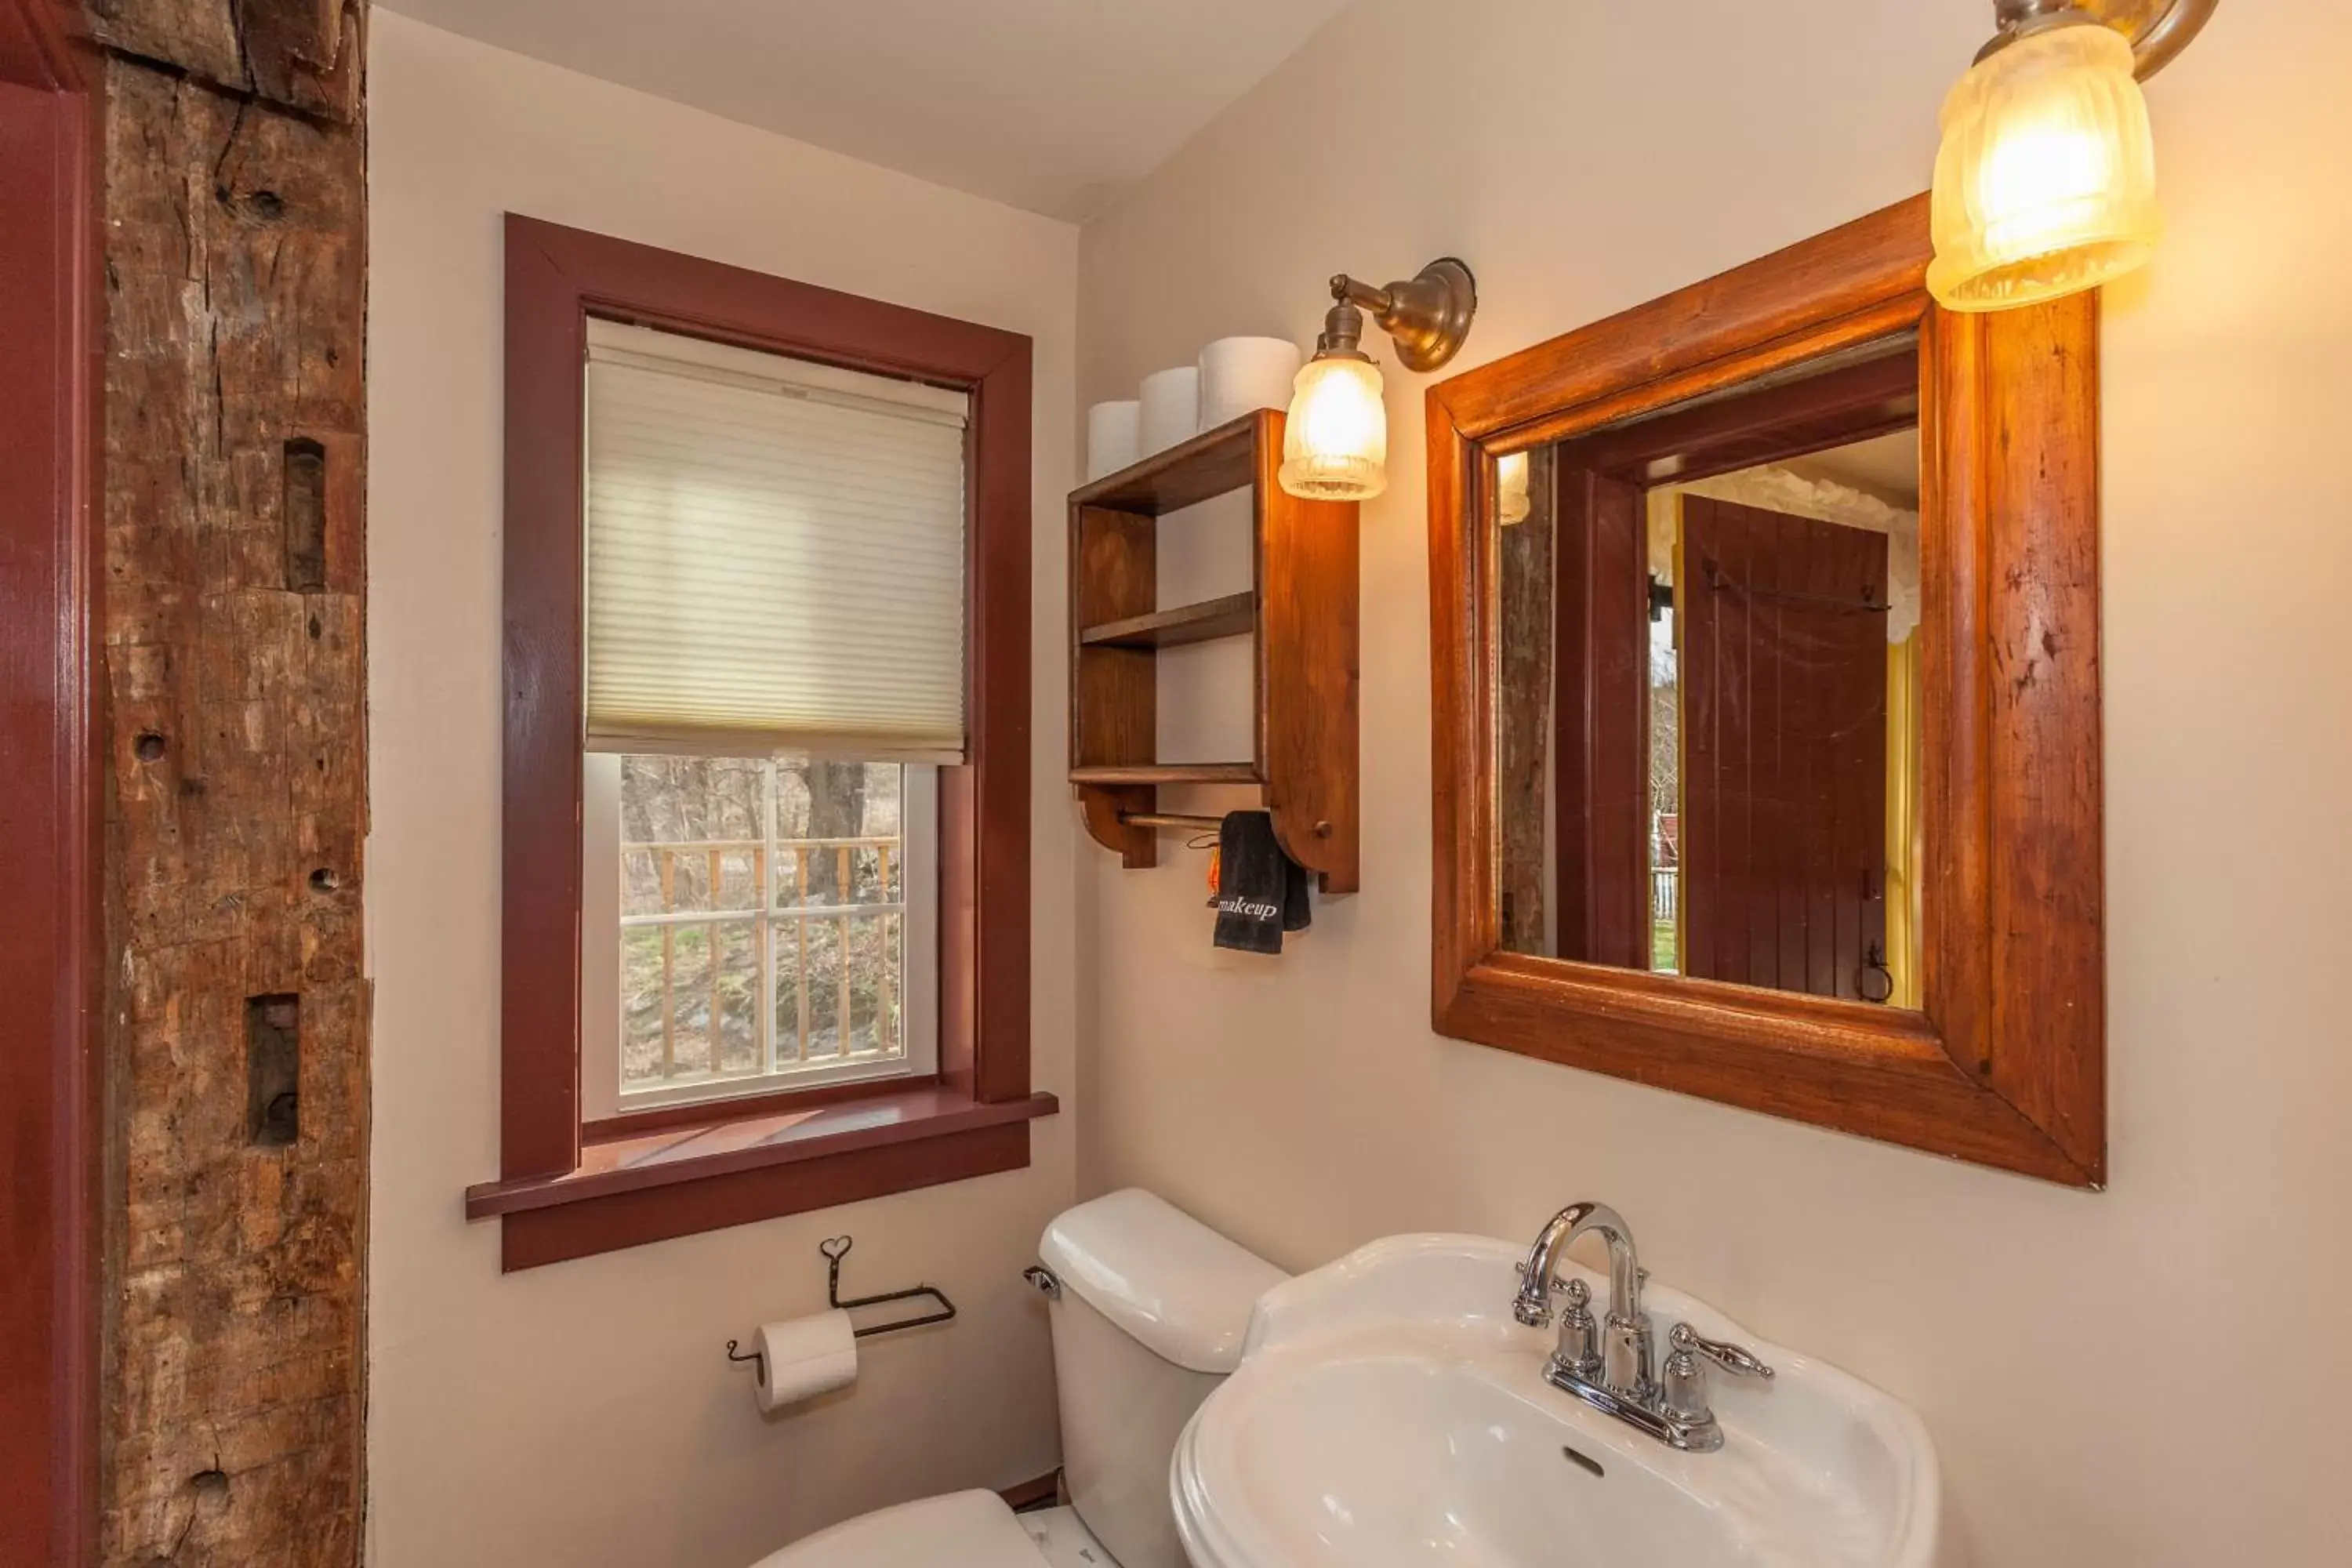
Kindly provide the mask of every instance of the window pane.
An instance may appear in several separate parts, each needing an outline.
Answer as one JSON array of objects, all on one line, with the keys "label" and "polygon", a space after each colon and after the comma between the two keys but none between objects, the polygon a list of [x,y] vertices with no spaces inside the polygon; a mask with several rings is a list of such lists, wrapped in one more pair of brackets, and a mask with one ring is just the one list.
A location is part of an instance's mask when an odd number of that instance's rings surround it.
[{"label": "window pane", "polygon": [[784,919],[775,925],[776,976],[773,1026],[779,1068],[793,1065],[803,1059],[812,998],[810,988],[811,961],[807,939],[809,921]]},{"label": "window pane", "polygon": [[621,939],[621,1086],[625,1089],[657,1085],[666,1078],[664,1048],[665,1032],[664,934],[661,929],[624,929]]},{"label": "window pane", "polygon": [[759,1026],[761,984],[759,929],[755,921],[737,921],[719,926],[719,969],[714,994],[719,1011],[719,1070],[730,1076],[761,1071],[762,1068]]},{"label": "window pane", "polygon": [[622,759],[621,835],[625,844],[738,842],[747,845],[761,838],[765,761],[758,759],[630,755]]},{"label": "window pane", "polygon": [[841,1056],[843,990],[840,982],[841,921],[826,919],[804,921],[810,955],[810,1025],[805,1056],[812,1061],[835,1060]]},{"label": "window pane", "polygon": [[908,1054],[904,1016],[907,847],[902,836],[904,770],[898,763],[631,757],[624,759],[621,863],[621,1088],[635,1092],[901,1059]]},{"label": "window pane", "polygon": [[663,927],[672,940],[668,970],[674,1072],[689,1074],[708,1070],[711,1060],[709,1032],[712,945],[709,929],[698,926]]},{"label": "window pane", "polygon": [[826,762],[778,764],[777,829],[780,837],[793,841],[771,873],[778,909],[883,902],[886,872],[894,882],[898,869],[903,769],[896,764]]},{"label": "window pane", "polygon": [[896,1007],[900,921],[894,915],[852,920],[848,955],[849,970],[852,1053],[885,1057],[898,1054],[900,1037]]}]

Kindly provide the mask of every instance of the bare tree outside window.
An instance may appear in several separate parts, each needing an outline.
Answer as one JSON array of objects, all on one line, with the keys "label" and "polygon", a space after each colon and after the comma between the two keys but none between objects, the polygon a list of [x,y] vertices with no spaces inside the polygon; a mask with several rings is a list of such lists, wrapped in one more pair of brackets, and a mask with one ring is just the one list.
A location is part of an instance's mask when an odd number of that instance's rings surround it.
[{"label": "bare tree outside window", "polygon": [[888,1062],[905,1058],[906,848],[902,806],[906,770],[893,763],[628,755],[621,764],[621,1088],[628,1091],[777,1073],[801,1067]]}]

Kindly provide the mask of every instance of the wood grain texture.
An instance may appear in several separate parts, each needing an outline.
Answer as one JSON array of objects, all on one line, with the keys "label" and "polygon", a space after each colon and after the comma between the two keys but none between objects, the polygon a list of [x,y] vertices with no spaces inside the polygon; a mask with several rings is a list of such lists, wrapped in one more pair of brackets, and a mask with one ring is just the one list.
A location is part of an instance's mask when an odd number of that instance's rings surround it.
[{"label": "wood grain texture", "polygon": [[90,31],[100,43],[131,58],[167,65],[207,85],[339,123],[352,124],[362,116],[366,0],[89,0]]},{"label": "wood grain texture", "polygon": [[7,1261],[0,1322],[0,1562],[29,1568],[78,1568],[95,1560],[100,1419],[101,1066],[103,754],[97,702],[95,619],[101,580],[97,515],[101,337],[96,62],[68,37],[63,10],[46,0],[0,0],[0,825],[9,847],[0,862],[0,980],[10,1003],[0,1045],[0,1166],[11,1175],[0,1209],[0,1258]]},{"label": "wood grain texture", "polygon": [[1263,782],[1256,763],[1244,762],[1223,763],[1106,764],[1073,769],[1072,779],[1082,785],[1154,785],[1161,784],[1244,784]]},{"label": "wood grain texture", "polygon": [[1071,504],[1156,517],[1174,512],[1253,484],[1259,468],[1266,411],[1253,411],[1079,489],[1071,494]]},{"label": "wood grain texture", "polygon": [[622,1190],[576,1203],[518,1211],[501,1216],[501,1268],[510,1272],[695,1234],[1022,1168],[1028,1164],[1029,1148],[1025,1119],[966,1130],[916,1142],[861,1148],[815,1160],[763,1164],[697,1176],[677,1185]]},{"label": "wood grain texture", "polygon": [[1151,811],[1157,789],[1131,782],[1087,784],[1076,776],[1085,768],[1149,764],[1155,754],[1157,724],[1155,649],[1127,642],[1087,643],[1085,627],[1134,623],[1150,617],[1157,605],[1156,522],[1152,514],[1074,501],[1070,510],[1069,591],[1071,634],[1070,756],[1083,821],[1094,840],[1118,854],[1126,869],[1157,865],[1156,837],[1148,829],[1120,821],[1123,813]]},{"label": "wood grain texture", "polygon": [[1257,644],[1257,754],[1277,843],[1292,860],[1316,874],[1324,894],[1354,893],[1360,886],[1360,504],[1300,499],[1282,489],[1278,478],[1286,416],[1276,411],[1261,411],[1255,480],[1256,546],[1261,630]]},{"label": "wood grain texture", "polygon": [[562,1205],[621,1193],[678,1186],[716,1174],[815,1161],[858,1151],[911,1143],[978,1128],[998,1126],[1055,1114],[1059,1103],[1050,1093],[985,1104],[935,1081],[867,1096],[750,1115],[711,1116],[707,1105],[703,1121],[607,1139],[588,1149],[580,1168],[561,1177],[475,1184],[466,1194],[467,1217],[475,1218]]},{"label": "wood grain texture", "polygon": [[[582,700],[582,419],[585,323],[591,315],[866,371],[962,388],[971,395],[967,494],[967,762],[940,771],[940,1086],[971,1104],[1022,1103],[1030,1098],[1029,908],[1032,344],[1027,337],[513,215],[507,219],[506,670],[501,1037],[501,1183],[562,1182],[581,1169],[578,963]],[[703,1217],[804,1201],[788,1175],[772,1173],[721,1203],[676,1196]],[[640,1196],[626,1225],[564,1230],[573,1247],[600,1233],[620,1245],[685,1232],[647,1217]],[[733,1117],[705,1107],[712,1122],[769,1114],[775,1101],[765,1096]],[[863,1156],[854,1167],[877,1180],[887,1161]],[[811,1191],[850,1191],[829,1173]]]},{"label": "wood grain texture", "polygon": [[[1331,894],[1359,887],[1359,510],[1353,503],[1311,502],[1288,495],[1277,483],[1285,415],[1260,409],[1070,495],[1071,775],[1087,833],[1133,869],[1157,864],[1156,835],[1124,816],[1156,812],[1160,784],[1259,784],[1280,846]],[[1248,763],[1156,763],[1158,648],[1254,632],[1254,757]],[[1157,531],[1161,516],[1243,488],[1252,491],[1254,591],[1194,606],[1156,608]]]},{"label": "wood grain texture", "polygon": [[1079,639],[1082,646],[1156,649],[1254,634],[1257,624],[1256,594],[1245,592],[1081,628]]},{"label": "wood grain texture", "polygon": [[[2105,1181],[2103,958],[2096,602],[2096,301],[2083,298],[1995,318],[1956,319],[1934,309],[1921,288],[1929,248],[1924,197],[1429,389],[1433,754],[1433,1023],[1441,1033],[2074,1185]],[[1927,843],[1927,1008],[1917,1013],[1521,956],[1498,951],[1493,813],[1496,530],[1476,526],[1485,452],[1526,449],[1914,329],[1922,334],[1924,736]]]},{"label": "wood grain texture", "polygon": [[1911,427],[1916,421],[1920,390],[1915,351],[1892,342],[1864,361],[1760,391],[1655,416],[1621,429],[1599,432],[1575,442],[1570,460],[1601,474],[1637,484],[1686,483]]},{"label": "wood grain texture", "polygon": [[[113,1101],[102,1562],[128,1563],[351,1565],[362,1550],[369,1002],[361,929],[367,819],[362,505],[366,170],[356,128],[212,88],[205,78],[116,57],[106,67],[105,669],[108,699],[108,1068]],[[248,1007],[259,996],[290,997],[298,1086],[292,1142],[257,1140],[249,1124]],[[203,5],[157,4],[137,8],[149,20],[193,17]],[[288,550],[295,497],[304,547]]]},{"label": "wood grain texture", "polygon": [[2086,1169],[2104,1163],[2105,1064],[2103,1050],[2016,1049],[2019,1041],[2092,1042],[2105,1039],[2104,884],[2098,533],[2083,521],[2098,516],[2098,298],[2084,294],[2033,311],[2002,313],[1987,319],[1984,369],[1994,423],[1987,450],[1988,642],[1979,659],[1991,707],[1990,788],[1991,1016],[1988,1083]]}]

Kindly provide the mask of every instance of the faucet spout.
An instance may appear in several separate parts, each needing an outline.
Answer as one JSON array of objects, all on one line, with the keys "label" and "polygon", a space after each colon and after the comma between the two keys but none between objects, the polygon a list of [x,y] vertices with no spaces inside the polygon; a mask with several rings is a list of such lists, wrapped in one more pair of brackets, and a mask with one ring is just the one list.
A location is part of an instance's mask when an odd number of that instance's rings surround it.
[{"label": "faucet spout", "polygon": [[1633,1234],[1623,1218],[1609,1205],[1594,1202],[1579,1202],[1561,1209],[1545,1226],[1530,1251],[1514,1310],[1519,1322],[1539,1327],[1550,1321],[1550,1283],[1558,1261],[1576,1238],[1589,1230],[1600,1232],[1608,1246],[1611,1279],[1610,1316],[1633,1321],[1641,1317],[1641,1272]]}]

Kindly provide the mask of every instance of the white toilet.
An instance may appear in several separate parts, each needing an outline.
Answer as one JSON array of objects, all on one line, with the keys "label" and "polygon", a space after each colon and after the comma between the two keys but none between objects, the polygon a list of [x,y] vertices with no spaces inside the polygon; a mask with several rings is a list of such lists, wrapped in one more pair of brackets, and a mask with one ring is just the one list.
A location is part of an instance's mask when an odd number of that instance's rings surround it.
[{"label": "white toilet", "polygon": [[980,1489],[940,1496],[863,1515],[770,1554],[756,1568],[1186,1568],[1170,1507],[1170,1468],[1176,1440],[1197,1406],[1236,1364],[1255,1300],[1285,1274],[1149,1193],[1129,1188],[1071,1208],[1049,1225],[1039,1249],[1048,1289],[1066,1481],[1074,1506],[1016,1516],[996,1494]]}]

